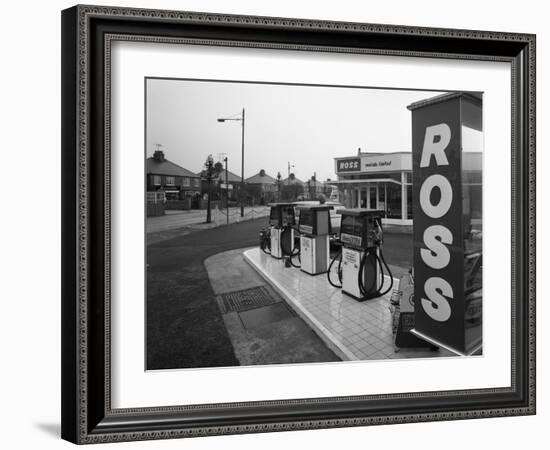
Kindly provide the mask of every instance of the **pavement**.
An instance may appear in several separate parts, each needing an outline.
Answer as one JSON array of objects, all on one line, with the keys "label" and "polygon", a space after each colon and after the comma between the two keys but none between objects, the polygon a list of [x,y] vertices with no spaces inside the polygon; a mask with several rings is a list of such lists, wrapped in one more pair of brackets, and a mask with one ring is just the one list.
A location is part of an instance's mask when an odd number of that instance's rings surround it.
[{"label": "pavement", "polygon": [[[207,224],[206,221],[207,210],[183,210],[179,211],[168,210],[165,215],[161,216],[147,218],[146,228],[148,234],[181,228],[187,228],[196,230],[214,228],[227,224],[227,210],[214,208],[211,211],[211,223]],[[268,216],[270,207],[265,206],[256,206],[252,207],[245,207],[244,212],[244,217],[240,217],[240,207],[235,207],[229,208],[229,223],[238,223],[248,220],[253,220],[258,218]]]},{"label": "pavement", "polygon": [[[205,266],[227,330],[240,365],[257,365],[340,361],[340,360],[299,316],[293,311],[276,291],[244,261],[243,250],[239,249],[217,254],[205,260]],[[235,307],[234,303],[228,308],[227,301],[244,297],[246,301]],[[254,302],[254,296],[264,299],[263,303]]]}]

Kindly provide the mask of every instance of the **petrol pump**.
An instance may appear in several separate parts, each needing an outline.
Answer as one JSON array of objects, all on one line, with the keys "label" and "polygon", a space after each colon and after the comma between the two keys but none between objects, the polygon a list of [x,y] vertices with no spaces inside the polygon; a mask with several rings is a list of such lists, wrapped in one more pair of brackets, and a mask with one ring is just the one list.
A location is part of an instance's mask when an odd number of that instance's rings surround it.
[{"label": "petrol pump", "polygon": [[331,206],[316,206],[304,206],[299,208],[299,219],[298,228],[300,235],[300,249],[299,253],[300,257],[301,270],[311,275],[315,275],[327,272],[329,264],[330,254],[329,246],[330,222],[330,210],[334,208]]},{"label": "petrol pump", "polygon": [[[342,246],[341,252],[335,255],[331,263],[331,267],[339,257],[338,274],[341,285],[336,285],[330,278],[330,269],[328,273],[329,281],[333,286],[341,287],[343,292],[357,300],[362,301],[384,295],[392,289],[393,281],[391,272],[384,259],[381,247],[383,240],[383,235],[381,219],[382,215],[380,211],[361,209],[343,209],[338,211],[341,215],[340,239]],[[384,270],[390,277],[390,286],[383,291],[384,280]]]},{"label": "petrol pump", "polygon": [[286,256],[290,256],[294,247],[294,230],[295,220],[294,205],[291,203],[273,203],[269,205],[270,207],[270,216],[269,220],[270,228],[270,243],[271,255],[275,258],[280,259]]}]

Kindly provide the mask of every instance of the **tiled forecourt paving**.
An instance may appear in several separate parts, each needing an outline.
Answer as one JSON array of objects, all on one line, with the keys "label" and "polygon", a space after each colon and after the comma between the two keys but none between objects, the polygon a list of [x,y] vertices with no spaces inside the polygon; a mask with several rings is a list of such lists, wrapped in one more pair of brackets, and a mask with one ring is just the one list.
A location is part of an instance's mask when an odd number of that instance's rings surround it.
[{"label": "tiled forecourt paving", "polygon": [[[432,357],[444,356],[443,352],[427,350],[423,348],[413,349],[406,348],[395,350],[393,343],[391,315],[389,308],[391,292],[382,297],[361,302],[355,300],[330,285],[325,274],[311,276],[296,268],[287,268],[282,261],[271,257],[257,248],[244,251],[244,258],[253,267],[277,290],[296,311],[317,333],[336,354],[344,360],[361,360]],[[398,280],[394,279],[394,289],[398,288]],[[384,289],[390,280],[386,276]],[[337,279],[336,273],[332,276]]]}]

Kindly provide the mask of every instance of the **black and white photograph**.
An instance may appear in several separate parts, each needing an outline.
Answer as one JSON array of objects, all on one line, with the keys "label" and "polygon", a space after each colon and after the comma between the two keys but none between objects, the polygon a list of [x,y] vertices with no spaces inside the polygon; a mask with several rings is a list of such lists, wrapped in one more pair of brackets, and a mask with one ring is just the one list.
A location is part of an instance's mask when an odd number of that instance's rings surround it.
[{"label": "black and white photograph", "polygon": [[146,236],[145,240],[145,358],[147,371],[240,366],[378,361],[383,360],[482,356],[483,190],[483,92],[406,89],[406,85],[393,88],[149,77],[144,79]]}]

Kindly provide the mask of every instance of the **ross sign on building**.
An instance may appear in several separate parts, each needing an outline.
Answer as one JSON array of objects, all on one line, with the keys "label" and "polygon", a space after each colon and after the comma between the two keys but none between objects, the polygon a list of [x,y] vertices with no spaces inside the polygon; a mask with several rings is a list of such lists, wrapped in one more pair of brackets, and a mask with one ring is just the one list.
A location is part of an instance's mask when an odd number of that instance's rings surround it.
[{"label": "ross sign on building", "polygon": [[395,152],[397,153],[375,154],[364,154],[359,157],[353,158],[340,158],[336,159],[336,174],[352,172],[360,173],[397,172],[411,170],[411,164],[410,155],[406,152]]}]

